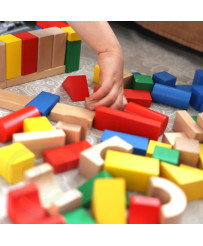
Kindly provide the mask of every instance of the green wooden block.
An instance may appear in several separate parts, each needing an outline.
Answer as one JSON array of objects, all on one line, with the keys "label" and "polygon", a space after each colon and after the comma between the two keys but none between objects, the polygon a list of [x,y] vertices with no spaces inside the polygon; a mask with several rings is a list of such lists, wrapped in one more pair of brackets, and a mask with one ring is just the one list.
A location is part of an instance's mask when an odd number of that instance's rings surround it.
[{"label": "green wooden block", "polygon": [[192,116],[193,119],[196,123],[197,121],[197,116]]},{"label": "green wooden block", "polygon": [[133,85],[133,89],[140,90],[146,90],[150,91],[151,94],[154,84],[154,83],[151,77],[152,76],[146,75],[141,75],[135,74],[134,77]]},{"label": "green wooden block", "polygon": [[152,157],[160,160],[161,161],[169,163],[174,165],[178,165],[179,163],[179,151],[174,149],[170,149],[158,146],[156,146],[153,154]]},{"label": "green wooden block", "polygon": [[79,69],[80,59],[81,44],[81,40],[77,41],[73,41],[71,42],[67,40],[66,47],[66,51],[65,62],[66,68],[65,72],[68,73],[75,71],[77,71]]},{"label": "green wooden block", "polygon": [[66,224],[96,224],[95,220],[92,218],[84,208],[80,208],[75,210],[74,210],[65,214],[63,214],[64,218],[65,218]]}]

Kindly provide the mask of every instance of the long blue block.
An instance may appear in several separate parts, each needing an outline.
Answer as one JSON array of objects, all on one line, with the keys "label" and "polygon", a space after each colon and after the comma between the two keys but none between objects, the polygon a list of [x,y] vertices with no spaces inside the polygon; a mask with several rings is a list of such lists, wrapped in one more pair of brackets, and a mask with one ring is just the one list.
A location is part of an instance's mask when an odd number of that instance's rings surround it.
[{"label": "long blue block", "polygon": [[203,85],[203,70],[197,69],[195,73],[193,81],[193,85]]},{"label": "long blue block", "polygon": [[154,73],[152,79],[154,83],[159,83],[165,85],[174,87],[176,82],[176,77],[165,71],[161,71],[163,72]]},{"label": "long blue block", "polygon": [[190,104],[194,109],[199,110],[201,105],[202,103],[203,105],[203,85],[193,85],[192,88],[191,93],[192,91],[191,101],[190,99]]},{"label": "long blue block", "polygon": [[36,25],[35,28],[35,30],[42,29],[42,28]]},{"label": "long blue block", "polygon": [[199,111],[201,114],[203,111],[203,104],[201,104]]},{"label": "long blue block", "polygon": [[32,101],[27,104],[26,107],[31,105],[37,107],[40,112],[42,116],[48,116],[53,107],[60,101],[60,96],[53,94],[48,92],[42,91],[39,95],[35,97]]},{"label": "long blue block", "polygon": [[133,146],[133,154],[135,154],[145,156],[146,154],[147,149],[149,141],[149,139],[145,137],[142,137],[134,135],[123,133],[115,131],[108,130],[104,130],[101,140],[101,142],[102,142],[114,136],[118,136],[119,137]]},{"label": "long blue block", "polygon": [[175,85],[176,88],[182,90],[186,91],[191,92],[192,86],[193,85]]},{"label": "long blue block", "polygon": [[177,89],[174,87],[166,86],[161,84],[155,83],[151,95],[154,102],[160,103],[175,107],[183,109],[187,109],[188,108],[191,96],[191,92],[189,92]]}]

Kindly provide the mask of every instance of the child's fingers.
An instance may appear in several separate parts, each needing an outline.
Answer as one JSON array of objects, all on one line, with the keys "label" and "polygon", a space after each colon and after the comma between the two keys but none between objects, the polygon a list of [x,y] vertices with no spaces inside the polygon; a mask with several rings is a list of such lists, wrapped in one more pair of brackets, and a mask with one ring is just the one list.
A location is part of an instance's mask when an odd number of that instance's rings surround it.
[{"label": "child's fingers", "polygon": [[123,94],[119,94],[116,100],[110,107],[110,108],[117,109],[119,110],[123,108]]},{"label": "child's fingers", "polygon": [[99,100],[103,98],[107,95],[108,95],[112,88],[112,84],[110,83],[103,83],[101,87],[94,93],[90,96],[90,100]]}]

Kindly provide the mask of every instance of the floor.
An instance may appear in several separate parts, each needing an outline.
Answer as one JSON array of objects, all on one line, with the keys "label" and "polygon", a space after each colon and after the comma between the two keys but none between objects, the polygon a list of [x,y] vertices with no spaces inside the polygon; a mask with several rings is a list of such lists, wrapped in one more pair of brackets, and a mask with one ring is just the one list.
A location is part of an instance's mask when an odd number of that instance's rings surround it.
[{"label": "floor", "polygon": [[[122,23],[118,22],[110,22],[111,25],[120,42],[123,49],[125,62],[125,70],[132,72],[138,72],[145,74],[152,75],[153,73],[165,70],[177,77],[177,84],[191,84],[194,76],[195,70],[199,68],[202,69],[203,59],[203,55],[175,44],[143,30],[132,22],[126,22]],[[88,80],[90,94],[92,93],[94,85],[92,82],[94,67],[97,63],[97,56],[83,41],[82,43],[80,70],[69,74],[63,74],[32,82],[25,84],[7,88],[7,90],[31,96],[35,96],[43,90],[61,95],[61,102],[81,107],[84,107],[84,102],[74,103],[61,86],[61,84],[68,75],[86,75]],[[182,223],[192,224],[199,223],[203,223],[203,200],[199,200],[197,201],[189,202],[186,210],[182,218]],[[63,191],[67,191],[68,189],[77,187],[83,183],[85,179],[79,175],[77,170],[71,170],[73,171],[66,172],[56,175],[56,182]],[[11,223],[6,214],[6,195],[9,189],[22,185],[23,181],[11,187],[4,179],[0,177],[0,223]],[[151,109],[168,115],[170,120],[166,130],[171,132],[177,108],[175,108],[163,105],[152,103]],[[87,139],[91,144],[95,144],[99,142],[102,132],[93,128],[88,135]],[[198,112],[191,107],[189,107],[188,111],[192,116],[197,114]],[[10,112],[8,110],[0,109],[0,118]],[[41,159],[36,160],[36,165],[42,163]],[[0,147],[4,146],[2,143]],[[159,140],[161,141],[161,136]]]}]

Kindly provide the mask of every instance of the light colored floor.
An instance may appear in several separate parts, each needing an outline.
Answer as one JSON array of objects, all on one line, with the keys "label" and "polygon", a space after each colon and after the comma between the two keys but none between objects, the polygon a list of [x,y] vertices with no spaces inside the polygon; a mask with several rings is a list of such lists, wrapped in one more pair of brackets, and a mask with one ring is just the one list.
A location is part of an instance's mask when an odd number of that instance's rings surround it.
[{"label": "light colored floor", "polygon": [[[136,71],[145,74],[152,75],[153,73],[165,70],[176,76],[177,76],[177,84],[191,84],[194,76],[195,70],[199,68],[202,69],[203,60],[203,56],[194,52],[179,47],[160,39],[155,38],[138,31],[134,28],[129,28],[116,22],[117,23],[110,23],[123,48],[125,63],[125,69],[130,72],[134,72]],[[85,74],[87,76],[90,93],[93,91],[94,84],[92,82],[94,67],[97,63],[97,55],[83,42],[82,44],[80,70],[70,74],[63,74],[17,86],[11,87],[6,90],[8,90],[30,96],[35,96],[43,90],[61,95],[61,102],[82,107],[84,107],[84,102],[75,103],[74,104],[61,86],[61,84],[68,75],[81,75]],[[63,191],[66,191],[71,188],[77,187],[85,181],[85,179],[79,175],[77,170],[71,170],[73,171],[66,172],[56,175],[56,180],[58,184]],[[197,201],[189,202],[182,219],[182,223],[203,223],[203,200],[199,200]],[[8,185],[6,181],[0,177],[0,223],[10,223],[10,221],[6,214],[6,195],[9,189],[23,184],[23,182],[19,183],[14,186]],[[170,119],[166,131],[171,131],[177,108],[175,108],[163,105],[152,103],[151,109],[168,115]],[[86,139],[92,144],[96,144],[101,138],[102,132],[93,128]],[[192,116],[197,114],[198,112],[191,107],[189,107],[188,111]],[[0,117],[10,112],[2,109],[0,111]],[[40,164],[43,160],[37,160],[35,164]],[[0,144],[0,147],[5,145]]]}]

